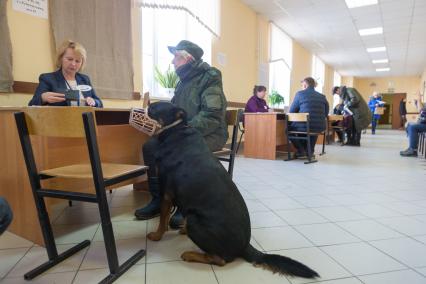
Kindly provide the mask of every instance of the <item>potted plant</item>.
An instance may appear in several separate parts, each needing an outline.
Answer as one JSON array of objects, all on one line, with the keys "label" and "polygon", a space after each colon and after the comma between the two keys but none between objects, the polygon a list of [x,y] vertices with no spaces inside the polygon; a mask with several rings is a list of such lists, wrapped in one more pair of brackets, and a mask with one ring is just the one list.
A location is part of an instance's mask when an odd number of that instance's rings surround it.
[{"label": "potted plant", "polygon": [[164,88],[166,96],[171,98],[174,94],[174,91],[176,87],[179,80],[179,79],[175,71],[170,68],[170,65],[167,70],[163,73],[159,70],[157,66],[155,66],[155,78],[156,80],[162,88]]},{"label": "potted plant", "polygon": [[284,104],[284,97],[279,94],[276,90],[272,90],[270,94],[268,96],[268,101],[270,106],[273,107],[278,108]]}]

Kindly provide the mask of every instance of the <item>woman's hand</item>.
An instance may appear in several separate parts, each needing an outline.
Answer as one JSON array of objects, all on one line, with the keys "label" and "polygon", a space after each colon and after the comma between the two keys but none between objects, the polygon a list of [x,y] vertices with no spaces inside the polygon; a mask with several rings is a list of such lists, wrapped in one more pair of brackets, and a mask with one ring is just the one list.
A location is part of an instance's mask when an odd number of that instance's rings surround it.
[{"label": "woman's hand", "polygon": [[44,103],[54,103],[61,102],[65,101],[65,95],[61,93],[51,92],[45,92],[44,94],[43,92],[41,96],[43,104]]},{"label": "woman's hand", "polygon": [[92,107],[96,106],[96,104],[95,100],[91,97],[86,97],[85,100],[87,105],[91,106]]}]

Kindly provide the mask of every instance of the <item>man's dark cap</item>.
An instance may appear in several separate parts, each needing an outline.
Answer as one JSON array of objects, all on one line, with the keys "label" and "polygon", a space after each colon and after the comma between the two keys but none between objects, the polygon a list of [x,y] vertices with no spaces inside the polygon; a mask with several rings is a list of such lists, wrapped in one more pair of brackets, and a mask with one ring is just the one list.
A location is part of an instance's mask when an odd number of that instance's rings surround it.
[{"label": "man's dark cap", "polygon": [[184,50],[193,56],[195,60],[199,60],[203,56],[204,52],[199,46],[187,40],[182,40],[175,46],[168,46],[169,51],[173,54],[180,50]]}]

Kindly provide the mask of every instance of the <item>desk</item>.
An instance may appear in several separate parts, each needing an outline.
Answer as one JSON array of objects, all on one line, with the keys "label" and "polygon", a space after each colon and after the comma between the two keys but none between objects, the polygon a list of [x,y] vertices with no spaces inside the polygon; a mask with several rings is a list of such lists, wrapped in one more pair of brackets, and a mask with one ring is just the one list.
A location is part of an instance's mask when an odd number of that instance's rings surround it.
[{"label": "desk", "polygon": [[[11,205],[14,215],[14,219],[8,230],[39,245],[44,245],[31,189],[14,118],[14,112],[25,110],[26,108],[0,107],[0,159],[2,166],[0,173],[0,195],[6,198]],[[141,149],[144,142],[148,139],[146,135],[136,130],[128,124],[129,114],[129,109],[95,109],[95,115],[97,124],[99,149],[102,162],[109,162],[133,164],[143,164]],[[34,137],[33,148],[35,157],[39,170],[46,168],[58,167],[73,163],[89,163],[89,159],[85,140],[81,138],[58,138]],[[71,188],[76,191],[94,193],[93,181],[89,180],[66,180],[57,178],[44,181],[52,189],[60,187]],[[61,201],[45,198],[49,214],[53,211],[53,205]],[[126,184],[141,182],[147,178],[143,177],[132,180]],[[126,185],[122,183],[114,187]]]},{"label": "desk", "polygon": [[244,156],[249,158],[253,158],[275,160],[277,148],[279,150],[283,150],[287,151],[288,147],[285,132],[286,123],[285,122],[285,113],[267,112],[269,113],[245,113],[244,116],[245,121]]}]

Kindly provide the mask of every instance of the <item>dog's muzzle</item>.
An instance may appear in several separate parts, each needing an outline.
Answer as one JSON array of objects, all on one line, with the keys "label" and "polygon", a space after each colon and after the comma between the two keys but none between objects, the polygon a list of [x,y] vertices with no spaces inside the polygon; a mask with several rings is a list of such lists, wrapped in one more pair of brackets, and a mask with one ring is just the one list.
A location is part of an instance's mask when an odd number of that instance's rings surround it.
[{"label": "dog's muzzle", "polygon": [[132,108],[130,113],[129,124],[140,131],[150,136],[157,135],[163,131],[176,125],[183,121],[180,119],[166,126],[162,126],[158,121],[153,119],[149,117],[148,113],[148,109]]}]

